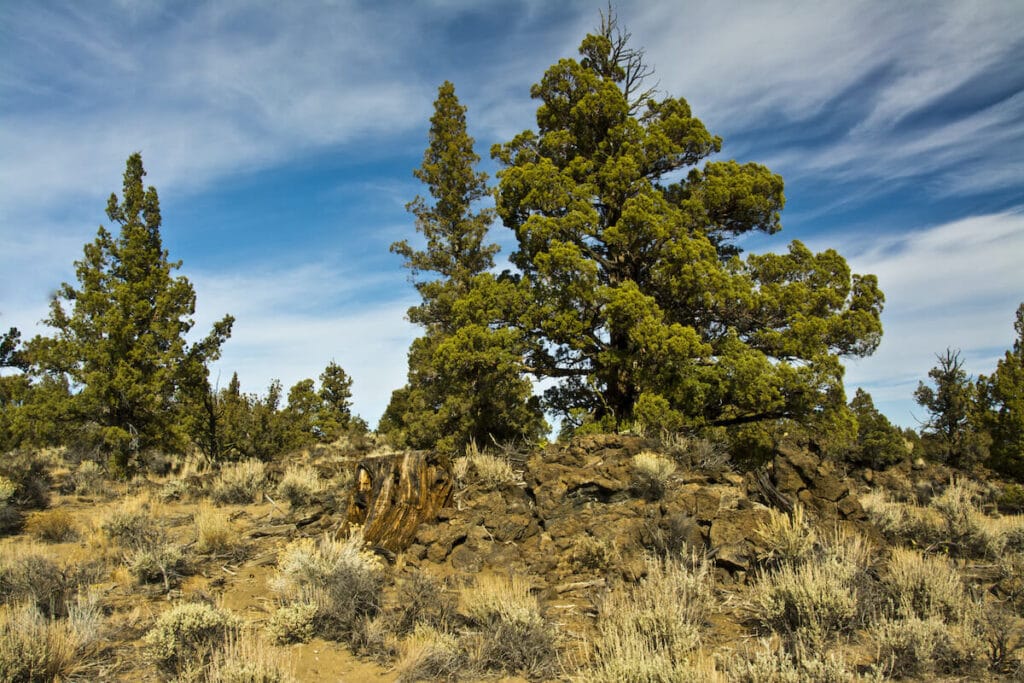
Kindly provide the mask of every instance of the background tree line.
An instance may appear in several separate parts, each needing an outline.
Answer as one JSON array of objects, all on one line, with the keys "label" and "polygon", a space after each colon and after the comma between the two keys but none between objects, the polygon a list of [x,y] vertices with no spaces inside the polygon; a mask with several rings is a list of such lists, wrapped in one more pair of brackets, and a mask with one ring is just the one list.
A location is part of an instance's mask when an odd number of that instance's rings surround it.
[{"label": "background tree line", "polygon": [[[455,453],[471,444],[542,440],[555,419],[563,436],[599,431],[703,432],[731,442],[736,457],[754,462],[769,454],[783,434],[853,462],[882,466],[907,457],[914,450],[955,465],[987,464],[1020,478],[1022,472],[1022,311],[1017,312],[1018,340],[990,377],[967,378],[958,354],[949,350],[914,396],[928,413],[920,435],[894,428],[862,390],[846,403],[842,358],[871,355],[881,341],[884,298],[874,275],[853,273],[842,255],[831,249],[816,253],[794,240],[783,253],[743,254],[743,235],[779,233],[785,200],[783,179],[761,164],[721,159],[722,139],[709,132],[682,97],[663,96],[645,84],[652,69],[610,12],[580,45],[578,59],[563,59],[548,69],[529,94],[537,101],[536,127],[490,149],[500,168],[492,188],[467,131],[466,110],[447,81],[439,88],[422,165],[413,172],[427,190],[408,204],[420,241],[394,243],[422,300],[407,315],[423,329],[408,351],[408,382],[395,393],[377,428],[397,447],[434,448]],[[0,364],[16,371],[0,379],[0,446],[74,444],[105,456],[115,471],[128,473],[147,452],[198,449],[211,459],[263,458],[367,428],[350,413],[351,380],[337,363],[284,392],[276,381],[263,396],[242,393],[237,375],[223,389],[211,384],[208,369],[232,331],[233,317],[225,316],[201,340],[189,343],[196,293],[162,246],[157,190],[144,188],[141,156],[128,158],[121,199],[112,194],[106,212],[118,234],[101,229],[75,264],[77,285],[62,284],[45,322],[54,333],[24,342],[13,328],[0,339]],[[509,270],[496,271],[497,246],[486,239],[496,217],[517,239]]]}]

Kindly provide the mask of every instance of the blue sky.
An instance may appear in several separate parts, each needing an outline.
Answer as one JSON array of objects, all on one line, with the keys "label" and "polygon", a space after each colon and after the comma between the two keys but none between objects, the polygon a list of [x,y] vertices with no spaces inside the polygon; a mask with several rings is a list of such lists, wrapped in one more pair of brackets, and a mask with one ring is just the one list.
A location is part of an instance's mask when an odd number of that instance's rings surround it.
[{"label": "blue sky", "polygon": [[[575,56],[580,39],[597,25],[604,2],[420,0],[302,2],[95,0],[82,2],[5,2],[0,5],[0,300],[0,327],[18,326],[28,337],[39,331],[51,292],[74,277],[72,263],[105,219],[106,196],[119,189],[126,157],[138,150],[162,201],[165,244],[198,291],[197,334],[227,312],[238,320],[216,370],[223,386],[236,370],[246,391],[262,392],[273,377],[288,386],[336,361],[354,377],[354,410],[375,424],[393,389],[404,383],[406,350],[418,331],[403,318],[416,296],[389,243],[413,236],[413,223],[402,207],[423,189],[410,173],[420,163],[438,84],[453,81],[489,173],[488,148],[534,124],[529,88],[558,58]],[[921,416],[911,393],[945,347],[961,348],[971,373],[987,373],[1013,341],[1013,312],[1024,297],[1024,5],[1017,1],[617,2],[619,18],[656,69],[654,80],[662,93],[685,97],[710,130],[724,138],[723,157],[764,163],[785,177],[787,201],[781,234],[744,243],[749,251],[783,250],[790,239],[842,252],[858,272],[876,273],[887,298],[883,344],[872,358],[847,363],[848,388],[864,386],[893,421],[912,427]],[[511,234],[496,224],[491,237],[511,252]]]}]

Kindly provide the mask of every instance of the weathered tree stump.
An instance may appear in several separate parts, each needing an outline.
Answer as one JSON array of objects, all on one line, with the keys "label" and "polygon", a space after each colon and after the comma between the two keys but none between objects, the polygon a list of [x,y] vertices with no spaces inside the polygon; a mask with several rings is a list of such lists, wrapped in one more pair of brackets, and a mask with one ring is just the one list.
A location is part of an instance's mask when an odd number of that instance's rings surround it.
[{"label": "weathered tree stump", "polygon": [[410,545],[421,522],[435,521],[439,510],[450,502],[453,489],[453,477],[449,458],[425,451],[409,451],[404,453],[363,459],[357,466],[355,481],[347,512],[347,523],[362,525],[364,538],[367,544],[395,552],[403,550]]}]

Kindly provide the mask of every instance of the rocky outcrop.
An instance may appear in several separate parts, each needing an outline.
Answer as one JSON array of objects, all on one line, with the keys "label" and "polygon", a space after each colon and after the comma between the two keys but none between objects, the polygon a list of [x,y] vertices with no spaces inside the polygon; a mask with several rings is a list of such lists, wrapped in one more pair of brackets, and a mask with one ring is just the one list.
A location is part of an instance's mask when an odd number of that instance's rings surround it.
[{"label": "rocky outcrop", "polygon": [[523,480],[494,488],[472,479],[453,494],[451,506],[441,509],[435,522],[421,523],[406,550],[406,560],[412,564],[458,574],[490,570],[528,574],[551,587],[587,583],[585,575],[619,574],[625,580],[634,580],[645,572],[644,555],[652,552],[707,553],[724,581],[744,581],[765,549],[756,530],[770,518],[769,506],[786,508],[798,502],[823,523],[865,524],[866,517],[854,493],[830,463],[798,449],[783,449],[760,473],[740,474],[725,467],[709,471],[676,471],[661,497],[651,501],[636,492],[633,456],[656,445],[639,437],[607,435],[583,438],[535,452],[518,461]]}]

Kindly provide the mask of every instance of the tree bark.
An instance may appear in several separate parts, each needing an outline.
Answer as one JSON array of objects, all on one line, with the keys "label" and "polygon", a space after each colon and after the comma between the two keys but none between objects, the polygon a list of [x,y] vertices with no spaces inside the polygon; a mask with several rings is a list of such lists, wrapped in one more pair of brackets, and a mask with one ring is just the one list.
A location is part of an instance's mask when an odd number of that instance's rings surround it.
[{"label": "tree bark", "polygon": [[440,509],[450,503],[453,489],[453,478],[450,461],[447,457],[425,451],[408,451],[404,453],[363,459],[357,467],[354,488],[347,511],[348,525],[362,525],[366,544],[399,553],[410,545],[420,524],[435,520]]}]

